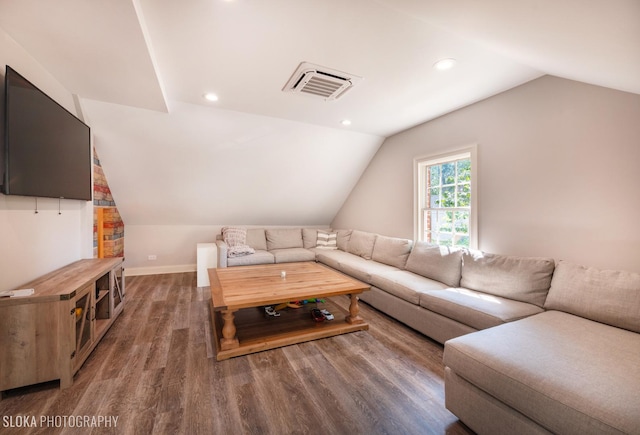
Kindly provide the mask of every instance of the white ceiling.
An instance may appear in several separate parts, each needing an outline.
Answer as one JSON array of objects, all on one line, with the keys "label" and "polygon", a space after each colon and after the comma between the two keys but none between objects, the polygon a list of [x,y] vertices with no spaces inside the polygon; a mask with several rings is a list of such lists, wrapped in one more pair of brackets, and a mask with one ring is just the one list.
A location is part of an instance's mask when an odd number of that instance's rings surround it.
[{"label": "white ceiling", "polygon": [[[636,0],[561,0],[454,0],[445,2],[438,0],[234,0],[111,0],[107,1],[65,0],[1,0],[0,5],[0,25],[62,83],[80,97],[156,110],[167,110],[166,101],[175,100],[196,104],[210,104],[201,98],[205,92],[214,92],[221,96],[215,107],[340,128],[339,120],[352,119],[352,130],[382,136],[387,136],[545,74],[549,74],[640,94],[640,2]],[[329,102],[280,91],[299,62],[307,61],[361,76],[365,79],[340,100]],[[445,73],[432,69],[433,62],[448,56],[459,60],[455,69]]]},{"label": "white ceiling", "polygon": [[167,110],[148,45],[133,2],[128,0],[100,1],[65,0],[45,1],[21,1],[0,0],[0,26],[22,46],[71,92],[85,98],[91,98],[155,110]]},{"label": "white ceiling", "polygon": [[[304,224],[329,223],[384,139],[393,134],[547,74],[640,94],[640,0],[446,0],[183,0],[0,0],[0,27],[72,93],[80,97],[116,201],[127,224],[200,224],[207,223]],[[280,90],[302,60],[364,77],[362,81],[338,100],[329,102]],[[456,68],[442,73],[432,67],[441,58],[456,58]],[[215,104],[202,99],[205,92],[215,92],[220,98]],[[341,119],[353,120],[350,127],[340,125]]]}]

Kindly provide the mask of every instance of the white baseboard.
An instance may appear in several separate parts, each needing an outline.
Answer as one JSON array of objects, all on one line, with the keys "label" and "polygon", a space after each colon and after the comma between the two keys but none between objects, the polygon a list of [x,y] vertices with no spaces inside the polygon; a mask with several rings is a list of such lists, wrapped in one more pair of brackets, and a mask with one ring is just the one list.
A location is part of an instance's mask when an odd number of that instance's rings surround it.
[{"label": "white baseboard", "polygon": [[185,265],[174,265],[168,266],[146,267],[125,268],[125,275],[128,276],[155,275],[158,274],[170,274],[174,273],[195,272],[197,269],[195,264],[189,264]]}]

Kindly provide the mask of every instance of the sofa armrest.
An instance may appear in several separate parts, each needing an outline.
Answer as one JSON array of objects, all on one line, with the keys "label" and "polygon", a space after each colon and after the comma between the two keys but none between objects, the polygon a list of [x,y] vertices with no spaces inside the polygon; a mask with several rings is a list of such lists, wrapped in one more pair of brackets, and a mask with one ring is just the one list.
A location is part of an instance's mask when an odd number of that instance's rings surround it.
[{"label": "sofa armrest", "polygon": [[227,261],[228,245],[222,240],[216,240],[217,252],[217,267],[220,268],[226,268],[227,266]]}]

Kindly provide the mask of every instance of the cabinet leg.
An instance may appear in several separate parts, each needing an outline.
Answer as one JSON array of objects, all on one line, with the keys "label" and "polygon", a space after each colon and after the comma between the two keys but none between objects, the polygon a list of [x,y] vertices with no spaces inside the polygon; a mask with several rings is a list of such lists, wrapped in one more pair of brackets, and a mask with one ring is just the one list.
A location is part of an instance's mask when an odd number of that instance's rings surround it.
[{"label": "cabinet leg", "polygon": [[64,389],[68,388],[72,386],[73,382],[72,380],[68,380],[60,379],[60,389]]},{"label": "cabinet leg", "polygon": [[73,383],[73,373],[70,369],[70,371],[64,371],[66,372],[61,374],[60,383],[60,389],[65,389],[71,387]]}]

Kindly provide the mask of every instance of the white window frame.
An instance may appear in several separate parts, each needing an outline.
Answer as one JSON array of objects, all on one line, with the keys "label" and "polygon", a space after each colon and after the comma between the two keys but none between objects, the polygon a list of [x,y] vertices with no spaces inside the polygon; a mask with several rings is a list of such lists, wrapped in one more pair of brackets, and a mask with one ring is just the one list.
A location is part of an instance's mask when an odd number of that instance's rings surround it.
[{"label": "white window frame", "polygon": [[426,193],[426,179],[424,172],[426,167],[465,158],[470,158],[471,162],[471,189],[469,235],[469,249],[478,249],[478,235],[477,212],[478,195],[477,180],[478,175],[477,154],[477,144],[473,144],[465,147],[454,149],[427,156],[423,156],[414,158],[414,241],[423,240],[424,236],[424,212],[427,207],[426,202],[427,198]]}]

